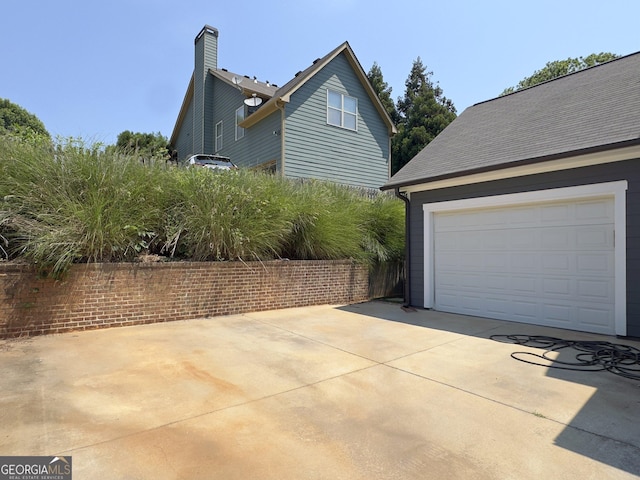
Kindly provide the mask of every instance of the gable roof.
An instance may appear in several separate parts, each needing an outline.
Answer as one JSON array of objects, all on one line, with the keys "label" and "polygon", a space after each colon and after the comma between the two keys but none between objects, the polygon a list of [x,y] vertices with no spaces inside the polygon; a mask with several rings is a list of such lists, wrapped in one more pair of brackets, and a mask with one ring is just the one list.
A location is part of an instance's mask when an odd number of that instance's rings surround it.
[{"label": "gable roof", "polygon": [[[348,42],[345,42],[324,56],[316,60],[304,70],[299,72],[288,82],[280,88],[270,84],[252,79],[250,77],[236,74],[224,69],[209,69],[209,73],[228,84],[234,86],[233,77],[237,77],[243,80],[239,85],[240,89],[247,97],[251,97],[253,93],[267,101],[256,111],[238,125],[244,128],[249,128],[275,111],[284,103],[288,103],[292,94],[296,91],[332,60],[340,54],[345,53],[347,59],[353,68],[371,100],[388,127],[390,134],[396,134],[396,128],[374,90]],[[179,130],[189,105],[193,97],[194,81],[192,74],[169,144],[175,144]]]},{"label": "gable roof", "polygon": [[421,184],[454,177],[540,162],[626,146],[640,144],[640,52],[503,96],[469,107],[384,185],[382,189],[388,189]]},{"label": "gable roof", "polygon": [[[209,69],[208,72],[215,77],[236,88],[236,84],[233,81],[234,76],[243,80],[240,84],[242,92],[250,98],[254,92],[258,96],[264,99],[270,99],[278,89],[276,85],[271,84],[252,79],[249,76],[236,74],[225,69]],[[187,91],[183,100],[169,143],[175,145],[179,131],[194,94],[194,77],[192,73],[187,89]]]},{"label": "gable roof", "polygon": [[356,57],[348,42],[345,42],[336,48],[323,57],[315,60],[312,64],[304,70],[299,72],[288,82],[276,91],[271,99],[262,106],[255,112],[238,125],[247,128],[255,124],[276,110],[281,104],[289,102],[292,95],[318,72],[323,69],[326,65],[343,52],[366,91],[370,99],[388,127],[390,134],[396,134],[396,128],[370,83],[365,72]]}]

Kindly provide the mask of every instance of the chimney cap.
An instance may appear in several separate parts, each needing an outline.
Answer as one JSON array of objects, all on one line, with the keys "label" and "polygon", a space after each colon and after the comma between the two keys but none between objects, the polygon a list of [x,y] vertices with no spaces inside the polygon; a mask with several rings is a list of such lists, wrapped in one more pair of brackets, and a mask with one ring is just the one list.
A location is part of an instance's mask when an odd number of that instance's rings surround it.
[{"label": "chimney cap", "polygon": [[194,43],[197,43],[202,36],[206,33],[207,33],[212,35],[217,38],[219,33],[217,29],[211,26],[207,25],[205,25],[197,35],[195,38]]}]

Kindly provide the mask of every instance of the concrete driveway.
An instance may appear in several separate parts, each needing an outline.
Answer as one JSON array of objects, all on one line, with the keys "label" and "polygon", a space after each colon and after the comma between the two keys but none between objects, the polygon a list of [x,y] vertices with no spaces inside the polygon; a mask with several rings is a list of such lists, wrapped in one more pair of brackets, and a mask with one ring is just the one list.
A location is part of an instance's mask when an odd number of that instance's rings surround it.
[{"label": "concrete driveway", "polygon": [[580,372],[548,369],[511,359],[511,352],[542,350],[490,340],[492,334],[548,335],[568,339],[600,339],[640,347],[640,343],[622,339],[421,310],[408,312],[391,303],[371,302],[347,306],[317,306],[171,323],[84,332],[0,342],[0,455],[72,455],[74,479],[513,479],[620,479],[640,476],[640,382],[605,372]]}]

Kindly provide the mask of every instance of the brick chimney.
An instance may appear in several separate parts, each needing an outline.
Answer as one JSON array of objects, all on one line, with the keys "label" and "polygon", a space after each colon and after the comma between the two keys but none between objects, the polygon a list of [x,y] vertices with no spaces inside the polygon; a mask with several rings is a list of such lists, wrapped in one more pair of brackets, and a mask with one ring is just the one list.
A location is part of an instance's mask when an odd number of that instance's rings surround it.
[{"label": "brick chimney", "polygon": [[208,73],[209,69],[217,69],[218,30],[206,24],[195,38],[195,58],[194,81],[193,114],[193,153],[213,153],[213,128],[212,121],[213,112],[206,109],[205,104],[206,94],[211,95],[213,86],[212,78]]}]

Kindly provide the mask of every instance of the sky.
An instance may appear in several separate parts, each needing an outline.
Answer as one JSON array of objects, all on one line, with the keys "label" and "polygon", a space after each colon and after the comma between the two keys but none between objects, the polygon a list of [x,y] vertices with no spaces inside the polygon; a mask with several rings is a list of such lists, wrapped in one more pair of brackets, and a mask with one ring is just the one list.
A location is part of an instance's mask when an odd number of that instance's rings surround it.
[{"label": "sky", "polygon": [[626,55],[640,51],[640,3],[636,0],[537,0],[533,3],[496,0],[390,0],[251,0],[233,1],[211,0],[112,0],[108,1],[68,0],[22,0],[3,3],[0,9],[0,98],[6,98],[36,115],[54,137],[76,137],[90,143],[114,144],[121,131],[157,133],[170,137],[194,67],[194,38],[205,24],[219,29],[218,67],[280,85],[347,40],[366,73],[376,61],[392,91],[393,100],[401,97],[414,60],[419,57],[460,114],[467,107],[494,97],[552,61],[604,52]]}]

